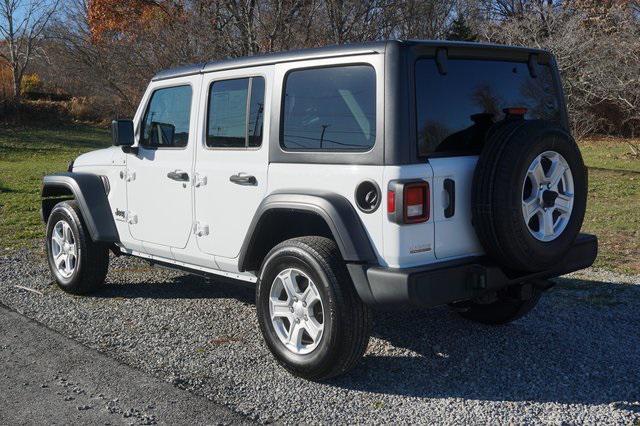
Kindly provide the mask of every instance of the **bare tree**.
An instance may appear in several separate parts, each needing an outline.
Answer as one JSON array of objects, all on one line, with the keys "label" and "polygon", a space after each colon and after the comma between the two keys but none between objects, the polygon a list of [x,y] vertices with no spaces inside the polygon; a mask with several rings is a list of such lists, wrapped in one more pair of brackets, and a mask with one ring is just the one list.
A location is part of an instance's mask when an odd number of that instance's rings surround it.
[{"label": "bare tree", "polygon": [[0,5],[0,36],[4,40],[0,40],[0,58],[7,62],[12,72],[14,99],[19,102],[21,95],[20,90],[23,77],[33,57],[40,53],[39,48],[43,39],[44,32],[58,6],[59,0],[50,1],[46,0],[1,0]]},{"label": "bare tree", "polygon": [[401,0],[394,4],[393,27],[393,32],[389,35],[402,39],[433,39],[446,38],[449,27],[454,18],[454,14],[456,6],[456,0]]}]

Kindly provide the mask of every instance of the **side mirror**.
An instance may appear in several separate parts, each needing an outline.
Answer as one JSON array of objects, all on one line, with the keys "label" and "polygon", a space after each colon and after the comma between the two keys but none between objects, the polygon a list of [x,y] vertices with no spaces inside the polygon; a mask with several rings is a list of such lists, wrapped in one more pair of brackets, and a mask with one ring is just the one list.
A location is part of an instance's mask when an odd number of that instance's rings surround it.
[{"label": "side mirror", "polygon": [[134,143],[134,128],[132,120],[112,120],[112,141],[114,146],[131,147]]}]

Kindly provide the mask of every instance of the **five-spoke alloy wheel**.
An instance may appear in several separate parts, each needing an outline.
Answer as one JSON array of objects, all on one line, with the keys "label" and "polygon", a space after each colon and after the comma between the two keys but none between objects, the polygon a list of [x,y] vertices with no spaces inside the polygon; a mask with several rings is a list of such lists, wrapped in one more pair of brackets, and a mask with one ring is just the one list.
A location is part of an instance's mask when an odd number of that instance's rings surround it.
[{"label": "five-spoke alloy wheel", "polygon": [[371,314],[357,294],[335,242],[323,237],[310,236],[290,239],[275,246],[266,256],[262,263],[256,293],[257,317],[267,346],[281,365],[294,374],[312,380],[321,380],[341,374],[353,367],[362,356],[367,346],[371,323]]},{"label": "five-spoke alloy wheel", "polygon": [[107,246],[93,241],[90,236],[83,221],[81,212],[76,201],[72,200],[58,203],[52,210],[47,220],[47,240],[46,244],[48,261],[51,272],[60,288],[70,293],[77,294],[86,294],[96,290],[103,284],[107,273],[109,259]]},{"label": "five-spoke alloy wheel", "polygon": [[322,338],[324,327],[323,319],[324,315],[322,302],[319,291],[314,283],[308,276],[298,269],[288,268],[277,275],[271,287],[270,302],[270,312],[272,325],[281,341],[288,349],[297,354],[306,354],[312,352],[318,345]]},{"label": "five-spoke alloy wheel", "polygon": [[565,158],[560,154],[554,151],[545,151],[539,155],[531,162],[523,183],[522,212],[529,231],[534,238],[546,242],[554,240],[564,231],[571,216],[574,198],[574,184],[572,172]]},{"label": "five-spoke alloy wheel", "polygon": [[71,277],[76,268],[78,257],[78,252],[73,233],[69,224],[65,220],[60,220],[54,225],[53,232],[51,239],[51,250],[56,268],[59,274],[66,278]]}]

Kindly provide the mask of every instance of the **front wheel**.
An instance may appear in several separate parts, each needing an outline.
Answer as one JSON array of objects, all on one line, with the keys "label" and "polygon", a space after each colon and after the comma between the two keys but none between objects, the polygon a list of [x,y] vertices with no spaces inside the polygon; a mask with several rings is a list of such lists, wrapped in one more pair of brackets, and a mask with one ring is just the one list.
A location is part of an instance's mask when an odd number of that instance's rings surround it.
[{"label": "front wheel", "polygon": [[48,261],[51,272],[60,288],[67,292],[75,294],[86,294],[96,290],[103,284],[107,273],[109,259],[107,246],[93,242],[81,218],[81,213],[76,201],[72,200],[58,203],[53,209],[48,219],[46,243]]},{"label": "front wheel", "polygon": [[364,353],[368,343],[371,324],[371,316],[369,310],[358,297],[336,245],[334,241],[320,237],[302,237],[288,240],[274,247],[263,262],[257,287],[257,312],[259,324],[266,344],[279,363],[295,375],[312,380],[321,380],[342,374],[354,366]]}]

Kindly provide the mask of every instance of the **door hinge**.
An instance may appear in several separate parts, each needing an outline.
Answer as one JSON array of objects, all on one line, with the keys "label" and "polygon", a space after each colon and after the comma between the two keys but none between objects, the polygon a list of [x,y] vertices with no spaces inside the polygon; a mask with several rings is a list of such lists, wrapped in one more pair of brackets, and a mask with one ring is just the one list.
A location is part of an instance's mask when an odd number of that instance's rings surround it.
[{"label": "door hinge", "polygon": [[130,182],[136,179],[136,175],[135,171],[132,171],[127,169],[120,172],[120,178],[126,181],[126,182]]},{"label": "door hinge", "polygon": [[193,181],[193,185],[197,188],[198,187],[205,186],[207,183],[207,177],[202,175],[198,173],[195,173]]},{"label": "door hinge", "polygon": [[209,235],[209,227],[207,224],[199,222],[195,222],[193,226],[194,233],[197,237],[201,237]]}]

